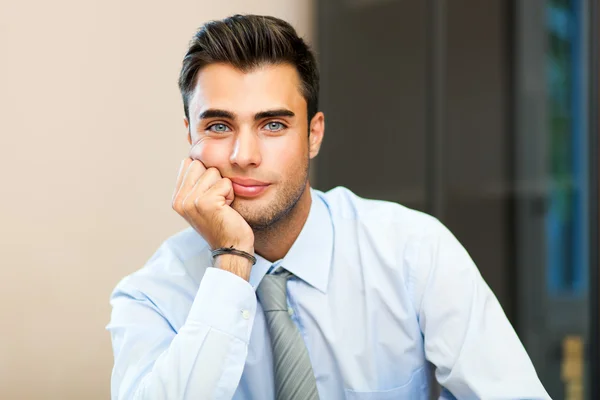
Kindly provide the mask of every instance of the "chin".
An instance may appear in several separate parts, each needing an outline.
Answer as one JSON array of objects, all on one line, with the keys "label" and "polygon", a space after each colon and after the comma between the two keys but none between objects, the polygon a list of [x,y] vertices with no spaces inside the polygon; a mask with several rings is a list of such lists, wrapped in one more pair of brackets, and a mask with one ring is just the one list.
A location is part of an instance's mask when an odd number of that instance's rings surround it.
[{"label": "chin", "polygon": [[235,197],[233,203],[232,201],[231,207],[237,211],[241,211],[241,209],[246,208],[254,208],[264,206],[268,204],[269,202],[268,196],[260,195],[262,196],[248,198],[237,196]]},{"label": "chin", "polygon": [[241,207],[241,209],[236,209],[253,230],[262,230],[266,228],[272,224],[272,220],[273,216],[266,213],[264,208],[251,208]]},{"label": "chin", "polygon": [[277,202],[276,199],[270,196],[260,196],[255,198],[236,198],[231,206],[235,210],[246,220],[253,230],[262,230],[270,226],[275,220],[279,219],[281,213],[280,206]]},{"label": "chin", "polygon": [[246,220],[255,218],[260,214],[262,210],[268,209],[270,204],[269,199],[267,199],[263,196],[252,198],[248,198],[236,197],[230,206],[243,216]]},{"label": "chin", "polygon": [[290,188],[282,191],[271,190],[275,188],[270,188],[264,192],[259,196],[250,198],[236,197],[230,206],[235,210],[246,220],[253,230],[262,230],[285,218],[293,209],[299,200],[303,192],[304,187]]}]

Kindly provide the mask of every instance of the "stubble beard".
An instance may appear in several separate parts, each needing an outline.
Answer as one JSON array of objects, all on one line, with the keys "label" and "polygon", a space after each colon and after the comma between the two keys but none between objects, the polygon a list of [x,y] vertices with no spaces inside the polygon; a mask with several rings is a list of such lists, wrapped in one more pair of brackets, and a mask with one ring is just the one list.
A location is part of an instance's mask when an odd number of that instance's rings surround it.
[{"label": "stubble beard", "polygon": [[[260,209],[244,202],[240,202],[234,199],[231,206],[242,215],[254,232],[266,231],[285,219],[294,209],[306,189],[306,185],[308,178],[308,161],[306,166],[301,173],[301,178],[296,183],[291,182],[283,184],[281,190],[276,194],[276,198],[266,206],[261,206]],[[294,177],[295,173],[290,176]]]}]

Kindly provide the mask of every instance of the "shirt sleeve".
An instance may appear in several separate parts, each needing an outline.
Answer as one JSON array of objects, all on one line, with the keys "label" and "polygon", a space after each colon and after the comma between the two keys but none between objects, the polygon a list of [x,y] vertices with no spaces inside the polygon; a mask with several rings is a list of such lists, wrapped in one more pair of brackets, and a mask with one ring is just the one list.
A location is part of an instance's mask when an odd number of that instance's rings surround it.
[{"label": "shirt sleeve", "polygon": [[111,395],[113,400],[122,399],[231,399],[240,381],[248,350],[248,344],[256,310],[255,292],[247,281],[229,272],[211,267],[205,273],[185,323],[177,334],[167,320],[150,300],[140,292],[128,286],[126,281],[119,285],[111,297],[112,310],[111,321],[107,328],[111,332],[115,361],[111,382]]},{"label": "shirt sleeve", "polygon": [[481,276],[473,261],[460,243],[444,226],[437,222],[436,227],[420,245],[418,260],[414,273],[417,277],[416,296],[419,322],[424,338],[426,358],[436,366],[436,380],[457,399],[550,399],[542,385],[524,348],[496,298]]}]

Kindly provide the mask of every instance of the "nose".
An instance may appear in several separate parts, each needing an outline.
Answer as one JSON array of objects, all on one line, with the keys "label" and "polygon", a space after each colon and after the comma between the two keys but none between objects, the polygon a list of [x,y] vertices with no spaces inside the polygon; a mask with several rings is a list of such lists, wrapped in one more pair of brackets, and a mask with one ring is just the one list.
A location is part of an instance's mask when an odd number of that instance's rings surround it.
[{"label": "nose", "polygon": [[236,164],[242,168],[255,167],[259,166],[262,160],[259,140],[258,135],[250,130],[245,130],[239,132],[235,140],[233,150],[231,154],[230,161],[232,164]]}]

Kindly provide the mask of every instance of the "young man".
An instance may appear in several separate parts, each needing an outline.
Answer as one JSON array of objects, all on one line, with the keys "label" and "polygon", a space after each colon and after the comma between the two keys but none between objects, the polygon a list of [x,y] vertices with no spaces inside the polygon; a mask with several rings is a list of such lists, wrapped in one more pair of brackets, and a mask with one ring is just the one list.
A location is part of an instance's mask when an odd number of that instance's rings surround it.
[{"label": "young man", "polygon": [[184,59],[179,82],[184,104],[185,124],[191,151],[182,163],[173,197],[173,207],[192,227],[168,239],[144,267],[119,283],[111,297],[113,311],[109,326],[116,358],[112,378],[112,399],[396,399],[428,398],[427,362],[436,366],[435,376],[443,388],[441,398],[476,399],[549,399],[525,351],[497,301],[465,250],[446,228],[434,218],[396,204],[362,199],[343,187],[324,193],[311,189],[308,178],[309,160],[317,155],[324,135],[324,114],[317,109],[319,78],[313,54],[288,23],[268,16],[237,16],[206,24],[196,34]]}]

